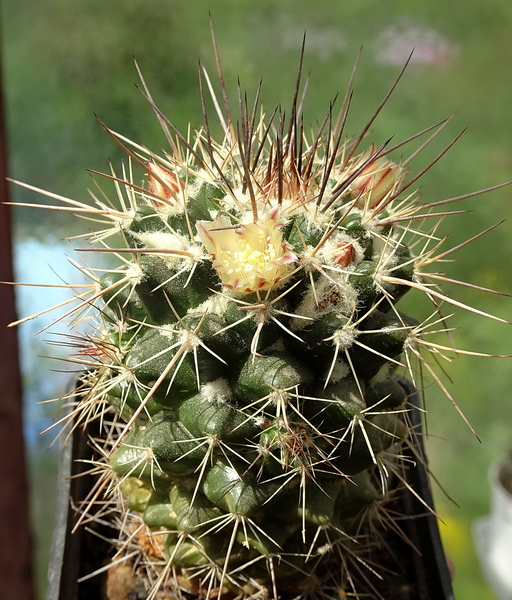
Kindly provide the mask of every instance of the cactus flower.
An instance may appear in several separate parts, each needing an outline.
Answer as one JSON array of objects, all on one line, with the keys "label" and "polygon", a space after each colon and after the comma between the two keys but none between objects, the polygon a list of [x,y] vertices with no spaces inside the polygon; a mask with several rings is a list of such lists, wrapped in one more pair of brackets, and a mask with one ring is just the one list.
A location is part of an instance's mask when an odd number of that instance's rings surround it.
[{"label": "cactus flower", "polygon": [[198,224],[198,233],[208,252],[212,255],[213,265],[224,286],[236,292],[248,293],[260,290],[267,290],[279,284],[290,271],[291,266],[298,260],[282,236],[282,223],[278,222],[279,210],[273,210],[256,222],[234,226],[226,216],[217,216],[213,222],[209,223],[203,221]]}]

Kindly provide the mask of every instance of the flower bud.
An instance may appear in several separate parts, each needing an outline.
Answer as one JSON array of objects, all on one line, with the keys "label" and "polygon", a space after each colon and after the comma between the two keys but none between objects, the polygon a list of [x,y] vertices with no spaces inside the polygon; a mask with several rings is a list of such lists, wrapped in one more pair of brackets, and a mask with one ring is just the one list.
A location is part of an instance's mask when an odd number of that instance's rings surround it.
[{"label": "flower bud", "polygon": [[349,243],[338,244],[338,248],[333,256],[334,262],[338,265],[344,268],[351,264],[356,259],[357,253],[353,243]]},{"label": "flower bud", "polygon": [[[355,206],[362,209],[371,209],[380,204],[387,196],[395,191],[401,181],[402,175],[402,171],[401,167],[389,159],[382,157],[369,163],[350,185],[350,194],[352,199],[356,201]],[[361,162],[367,160],[366,156]]]},{"label": "flower bud", "polygon": [[146,164],[148,171],[148,186],[149,190],[153,195],[150,199],[153,204],[156,208],[162,207],[169,204],[173,204],[172,200],[175,199],[177,193],[180,189],[180,183],[178,178],[173,172],[150,159]]}]

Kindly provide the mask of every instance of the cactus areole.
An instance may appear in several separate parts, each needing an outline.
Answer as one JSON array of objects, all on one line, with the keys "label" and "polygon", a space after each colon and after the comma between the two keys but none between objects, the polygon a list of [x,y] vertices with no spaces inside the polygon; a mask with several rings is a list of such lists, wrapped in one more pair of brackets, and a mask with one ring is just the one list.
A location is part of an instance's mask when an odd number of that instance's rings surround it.
[{"label": "cactus areole", "polygon": [[[426,205],[410,187],[418,177],[406,178],[405,165],[391,158],[404,143],[359,148],[371,122],[357,140],[343,137],[351,91],[311,137],[306,134],[296,99],[286,120],[278,111],[261,118],[257,99],[251,108],[242,99],[236,121],[228,104],[214,101],[224,132],[221,140],[213,141],[205,108],[204,126],[185,139],[155,107],[147,89],[145,93],[162,124],[169,149],[158,155],[104,127],[130,158],[120,173],[105,174],[118,199],[95,198],[93,206],[58,197],[68,209],[105,223],[88,241],[99,251],[117,256],[118,266],[107,272],[83,267],[91,283],[77,293],[76,319],[91,322],[72,361],[85,366],[74,414],[77,425],[99,418],[103,435],[93,443],[102,456],[94,465],[101,475],[94,498],[114,508],[120,532],[114,564],[130,565],[150,598],[193,596],[242,598],[377,597],[370,582],[380,567],[371,553],[397,515],[387,509],[389,477],[403,478],[402,444],[415,444],[409,430],[407,394],[395,376],[398,368],[420,388],[414,364],[437,379],[429,354],[449,353],[453,348],[434,343],[424,334],[445,329],[441,304],[473,309],[445,295],[438,285],[443,275],[428,267],[448,252],[439,250],[436,223],[445,216],[442,200]],[[400,312],[399,301],[412,287],[432,301],[432,314],[422,323]]]}]

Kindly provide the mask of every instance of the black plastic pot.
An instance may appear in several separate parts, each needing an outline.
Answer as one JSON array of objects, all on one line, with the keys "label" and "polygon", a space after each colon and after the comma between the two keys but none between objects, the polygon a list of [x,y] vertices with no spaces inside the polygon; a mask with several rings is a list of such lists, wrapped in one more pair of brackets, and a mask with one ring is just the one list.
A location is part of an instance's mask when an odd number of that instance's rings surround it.
[{"label": "black plastic pot", "polygon": [[[73,505],[86,496],[93,483],[89,475],[78,475],[87,471],[89,465],[79,461],[91,459],[91,449],[87,444],[86,437],[78,428],[62,450],[59,472],[59,484],[56,517],[48,575],[47,600],[100,600],[104,598],[104,578],[100,575],[77,582],[81,578],[106,566],[109,559],[109,544],[101,539],[102,532],[106,537],[112,537],[112,532],[107,529],[103,532],[97,524],[78,528],[75,533],[71,533],[76,517]],[[407,482],[414,492],[401,488],[396,507],[405,517],[398,522],[404,535],[390,531],[394,553],[390,568],[394,573],[393,591],[386,600],[454,600],[450,574],[440,538],[437,520],[433,513],[434,506],[426,469],[416,458],[412,450],[408,449],[404,452],[412,460],[407,470]],[[421,413],[418,409],[418,396],[409,382],[401,381],[410,394],[409,402],[414,406],[409,416],[417,433],[421,430]]]},{"label": "black plastic pot", "polygon": [[90,468],[84,461],[91,460],[91,449],[87,442],[87,435],[80,429],[76,429],[66,442],[61,451],[59,466],[56,509],[50,560],[48,570],[48,581],[45,600],[102,600],[104,596],[103,590],[104,582],[101,577],[93,577],[79,583],[81,578],[95,571],[108,562],[110,545],[95,534],[100,532],[97,523],[79,527],[73,532],[77,519],[76,507],[80,500],[86,497],[94,482],[92,476],[85,474]]},{"label": "black plastic pot", "polygon": [[[434,504],[428,475],[424,465],[417,461],[407,472],[408,483],[417,495],[409,490],[404,490],[401,495],[403,513],[413,518],[402,520],[402,526],[405,534],[419,552],[413,552],[409,551],[410,559],[414,565],[413,583],[417,590],[417,596],[410,596],[416,600],[450,600],[454,600],[454,596],[451,581],[451,575],[441,541],[437,519],[434,514]],[[410,416],[412,424],[417,432],[422,431],[422,419],[419,407],[419,397],[413,386],[407,381],[402,380],[401,384],[409,390],[409,400],[413,407]],[[407,449],[405,452],[412,460],[416,459],[411,449]],[[422,451],[424,453],[421,435],[417,437]],[[431,508],[430,512],[425,505]]]}]

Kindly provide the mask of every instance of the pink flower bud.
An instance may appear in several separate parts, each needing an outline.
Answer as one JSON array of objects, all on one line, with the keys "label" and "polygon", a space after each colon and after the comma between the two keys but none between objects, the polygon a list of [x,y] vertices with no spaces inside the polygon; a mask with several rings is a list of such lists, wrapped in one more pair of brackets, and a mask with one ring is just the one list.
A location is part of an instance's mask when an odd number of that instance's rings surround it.
[{"label": "pink flower bud", "polygon": [[338,245],[339,250],[333,255],[333,259],[338,265],[342,267],[346,267],[350,264],[355,260],[357,255],[355,247],[352,243],[346,243]]},{"label": "pink flower bud", "polygon": [[[402,178],[402,171],[399,165],[388,159],[382,157],[373,161],[366,166],[359,176],[355,178],[349,188],[352,199],[356,200],[355,206],[359,208],[373,208],[379,204],[396,190]],[[367,160],[368,154],[360,161],[359,165]]]},{"label": "pink flower bud", "polygon": [[180,181],[174,173],[168,169],[162,166],[154,161],[150,160],[146,164],[148,171],[148,186],[149,190],[153,195],[150,199],[153,204],[156,208],[162,207],[166,205],[173,204],[172,200],[175,199],[176,195],[181,189]]}]

